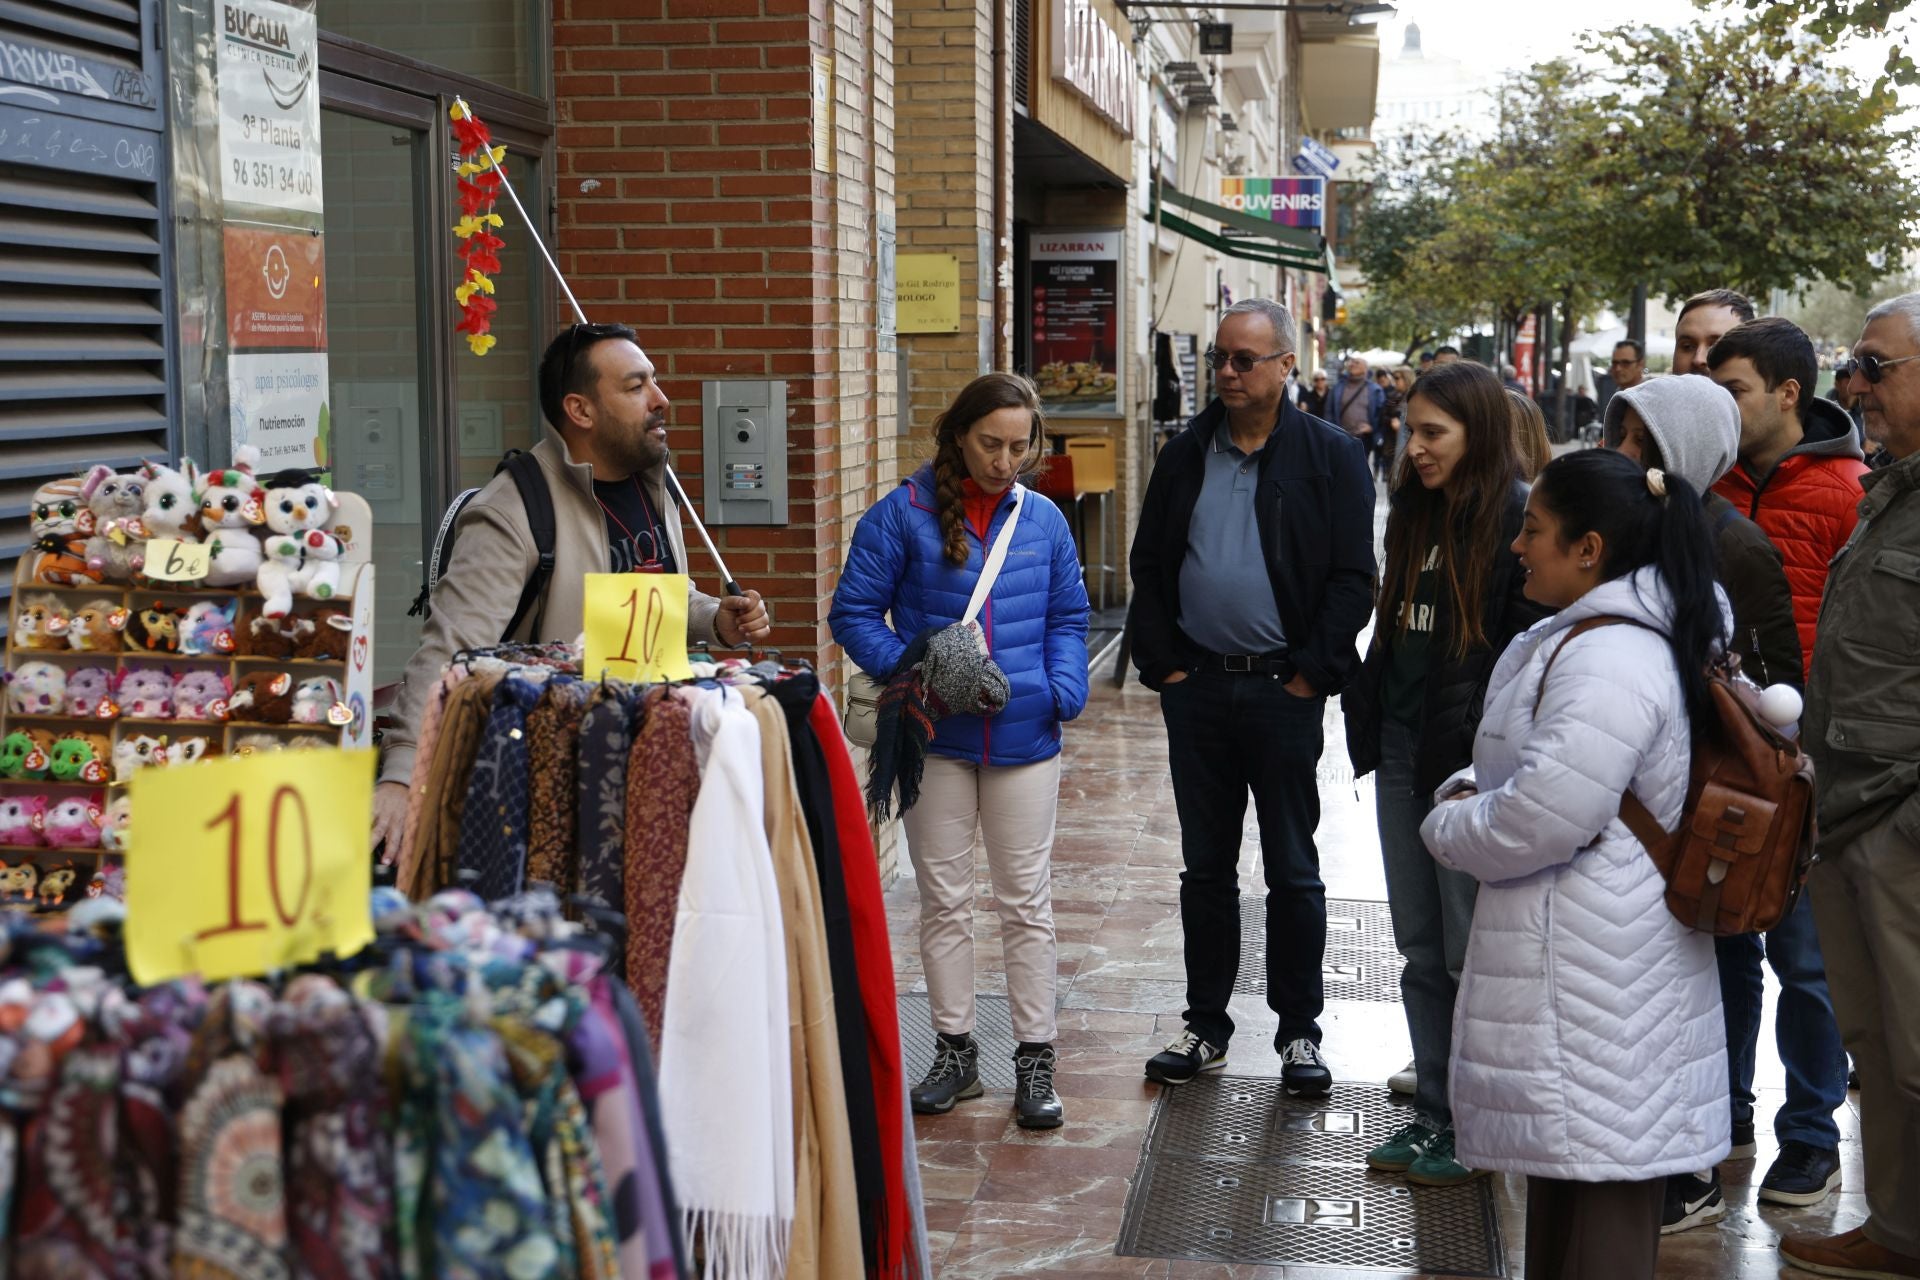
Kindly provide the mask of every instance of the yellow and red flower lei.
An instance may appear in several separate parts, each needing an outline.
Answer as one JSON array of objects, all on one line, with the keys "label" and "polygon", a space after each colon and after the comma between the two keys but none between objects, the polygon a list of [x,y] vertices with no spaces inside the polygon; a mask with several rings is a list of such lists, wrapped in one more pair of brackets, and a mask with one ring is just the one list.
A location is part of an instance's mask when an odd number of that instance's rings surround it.
[{"label": "yellow and red flower lei", "polygon": [[455,332],[464,333],[475,356],[484,356],[497,343],[490,331],[491,319],[496,307],[493,276],[502,269],[498,254],[505,242],[492,229],[503,227],[504,219],[493,211],[503,180],[505,147],[493,145],[489,130],[463,102],[456,102],[450,112],[459,157],[457,188],[462,214],[452,231],[462,242],[457,252],[465,263],[464,278],[453,292],[463,314]]}]

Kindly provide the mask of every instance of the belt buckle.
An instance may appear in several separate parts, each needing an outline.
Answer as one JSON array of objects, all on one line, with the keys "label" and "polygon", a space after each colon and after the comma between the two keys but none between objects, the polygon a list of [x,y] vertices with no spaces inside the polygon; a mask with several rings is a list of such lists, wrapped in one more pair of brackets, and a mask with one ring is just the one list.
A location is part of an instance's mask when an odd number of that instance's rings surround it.
[{"label": "belt buckle", "polygon": [[1222,664],[1224,672],[1243,674],[1253,672],[1253,660],[1249,655],[1239,654],[1223,655]]}]

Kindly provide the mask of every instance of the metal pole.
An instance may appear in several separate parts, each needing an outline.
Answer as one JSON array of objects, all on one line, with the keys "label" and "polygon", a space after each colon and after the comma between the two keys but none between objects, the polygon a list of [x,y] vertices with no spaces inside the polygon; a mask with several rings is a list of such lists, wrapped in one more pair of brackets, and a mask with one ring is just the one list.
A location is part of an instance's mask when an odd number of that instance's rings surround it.
[{"label": "metal pole", "polygon": [[[489,148],[485,150],[488,165],[498,177],[513,206],[517,210],[535,245],[562,291],[578,324],[589,323],[584,312],[552,255],[544,244],[537,227],[520,200],[511,182]],[[742,590],[729,571],[709,533],[689,500],[670,463],[663,457],[662,464],[666,479],[683,514],[689,519],[717,568],[727,593],[732,596],[742,596]],[[475,118],[463,97],[456,96],[456,103],[468,118]]]}]

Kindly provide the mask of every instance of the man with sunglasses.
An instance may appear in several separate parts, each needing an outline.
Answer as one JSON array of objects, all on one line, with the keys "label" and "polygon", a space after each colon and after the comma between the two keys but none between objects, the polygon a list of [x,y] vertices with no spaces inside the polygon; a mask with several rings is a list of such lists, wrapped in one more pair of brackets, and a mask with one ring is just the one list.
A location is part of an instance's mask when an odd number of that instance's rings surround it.
[{"label": "man with sunglasses", "polygon": [[[430,615],[411,661],[386,735],[374,804],[373,843],[395,856],[405,818],[418,729],[428,695],[452,653],[513,640],[573,639],[583,626],[585,574],[605,572],[689,572],[679,514],[665,483],[667,398],[632,329],[622,324],[575,324],[555,338],[544,354],[538,370],[539,398],[549,429],[532,451],[552,509],[554,532],[552,570],[544,595],[525,616],[516,612],[538,561],[525,501],[516,482],[503,471],[462,509],[450,562],[433,590]],[[758,592],[720,600],[693,589],[689,599],[688,644],[737,646],[761,641],[771,633],[767,614]]]},{"label": "man with sunglasses", "polygon": [[1920,1029],[1920,727],[1914,709],[1920,706],[1920,292],[1883,302],[1868,313],[1849,384],[1865,411],[1868,432],[1883,441],[1895,462],[1866,476],[1857,527],[1830,567],[1800,733],[1816,764],[1820,856],[1807,880],[1837,1020],[1860,1077],[1861,1137],[1867,1219],[1851,1231],[1825,1238],[1789,1237],[1780,1250],[1793,1265],[1823,1274],[1868,1277],[1920,1277]]},{"label": "man with sunglasses", "polygon": [[1257,298],[1228,307],[1207,355],[1218,397],[1163,448],[1154,466],[1131,553],[1133,657],[1143,683],[1161,693],[1184,864],[1179,892],[1187,978],[1186,1030],[1146,1065],[1147,1078],[1172,1086],[1224,1065],[1234,1025],[1227,1008],[1240,965],[1239,859],[1248,793],[1257,807],[1267,892],[1265,991],[1275,1013],[1284,1087],[1295,1094],[1324,1094],[1332,1079],[1319,1047],[1326,917],[1314,832],[1320,815],[1317,781],[1326,699],[1346,685],[1358,664],[1354,638],[1368,620],[1372,601],[1374,488],[1361,440],[1287,402],[1283,389],[1295,360],[1295,326],[1285,307]]}]

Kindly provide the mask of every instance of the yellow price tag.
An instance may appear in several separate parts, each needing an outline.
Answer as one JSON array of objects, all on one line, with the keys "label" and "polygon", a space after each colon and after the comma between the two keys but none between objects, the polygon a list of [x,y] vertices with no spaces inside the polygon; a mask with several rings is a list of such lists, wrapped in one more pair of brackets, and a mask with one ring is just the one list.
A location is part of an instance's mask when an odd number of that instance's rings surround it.
[{"label": "yellow price tag", "polygon": [[176,582],[196,582],[204,579],[210,571],[212,552],[210,544],[185,543],[175,539],[149,539],[146,544],[144,568],[140,571],[150,580]]},{"label": "yellow price tag", "polygon": [[373,750],[316,750],[260,753],[165,769],[140,770],[131,781],[132,814],[127,857],[127,917],[124,934],[130,970],[137,981],[148,985],[196,973],[208,981],[255,975],[312,961],[329,951],[344,958],[373,940],[370,910],[371,873],[366,841],[374,774]]},{"label": "yellow price tag", "polygon": [[687,654],[687,632],[690,580],[686,575],[628,573],[624,574],[588,574],[585,579],[585,654],[583,672],[589,679],[610,677],[633,682],[657,682],[690,678],[692,673]]}]

